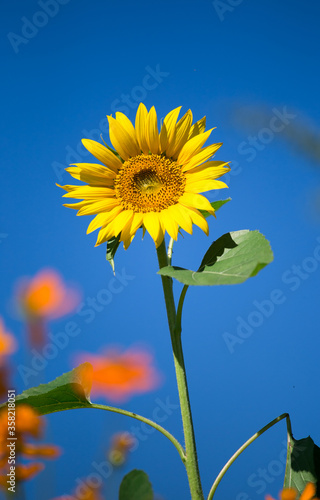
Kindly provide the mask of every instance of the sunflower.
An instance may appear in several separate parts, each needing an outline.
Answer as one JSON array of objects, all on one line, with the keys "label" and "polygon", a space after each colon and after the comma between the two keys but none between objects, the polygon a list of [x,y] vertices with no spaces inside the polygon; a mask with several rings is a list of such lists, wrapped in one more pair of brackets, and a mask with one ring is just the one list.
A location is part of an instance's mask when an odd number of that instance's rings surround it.
[{"label": "sunflower", "polygon": [[156,113],[154,106],[148,111],[142,102],[138,108],[134,126],[123,113],[117,112],[114,118],[108,115],[110,139],[115,151],[95,141],[87,139],[82,140],[84,147],[103,164],[89,163],[80,163],[74,164],[66,169],[75,179],[85,182],[87,185],[69,185],[61,186],[67,193],[63,196],[84,201],[63,205],[78,210],[78,215],[95,215],[88,228],[87,234],[99,228],[96,246],[118,236],[127,249],[140,226],[149,233],[157,248],[162,242],[166,231],[176,241],[180,227],[191,235],[193,223],[197,225],[208,235],[208,224],[200,210],[205,210],[214,216],[214,210],[208,200],[199,193],[228,186],[217,179],[230,170],[227,162],[208,161],[220,147],[221,143],[203,147],[213,129],[205,131],[205,117],[192,125],[193,116],[190,110],[177,122],[181,106],[173,110],[164,118],[159,134]]}]

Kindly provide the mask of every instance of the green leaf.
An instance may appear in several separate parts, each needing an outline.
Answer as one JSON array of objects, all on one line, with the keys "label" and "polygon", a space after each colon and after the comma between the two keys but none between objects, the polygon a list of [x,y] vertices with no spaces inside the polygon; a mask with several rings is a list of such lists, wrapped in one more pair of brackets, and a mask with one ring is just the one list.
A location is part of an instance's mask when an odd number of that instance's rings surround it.
[{"label": "green leaf", "polygon": [[317,486],[316,496],[319,497],[320,493],[320,448],[315,444],[310,436],[299,440],[295,440],[292,435],[288,432],[288,445],[287,460],[284,484],[284,488],[292,487],[298,491],[300,496],[306,485],[309,482],[315,483]]},{"label": "green leaf", "polygon": [[[227,198],[229,199],[216,201],[210,203],[216,212],[217,211],[225,204],[230,201],[231,201],[231,198]],[[204,210],[199,210],[204,217],[207,218],[211,215],[210,213]]]},{"label": "green leaf", "polygon": [[228,285],[241,283],[254,276],[262,269],[273,260],[273,254],[269,243],[262,234],[257,231],[242,230],[224,234],[210,246],[201,263],[198,271],[192,271],[177,267],[167,266],[161,269],[158,274],[174,278],[187,285]]},{"label": "green leaf", "polygon": [[114,258],[116,252],[120,244],[120,234],[116,237],[112,237],[107,243],[106,258],[107,260],[110,264],[114,273],[115,273]]},{"label": "green leaf", "polygon": [[[31,406],[41,415],[69,409],[86,408],[91,406],[90,399],[90,391],[91,387],[88,382],[92,371],[92,367],[90,363],[83,363],[71,371],[60,376],[54,380],[46,384],[42,384],[36,387],[28,389],[16,397],[16,404],[27,404]],[[6,406],[1,404],[1,407]]]},{"label": "green leaf", "polygon": [[153,500],[154,495],[151,484],[146,473],[141,470],[134,469],[124,477],[121,483],[119,493],[119,500]]}]

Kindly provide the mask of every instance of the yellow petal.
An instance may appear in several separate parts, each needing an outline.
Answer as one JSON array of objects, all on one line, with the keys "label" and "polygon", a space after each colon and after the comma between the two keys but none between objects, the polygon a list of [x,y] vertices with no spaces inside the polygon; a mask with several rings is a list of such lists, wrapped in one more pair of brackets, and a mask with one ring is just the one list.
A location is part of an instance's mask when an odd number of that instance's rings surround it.
[{"label": "yellow petal", "polygon": [[192,121],[192,113],[189,109],[186,114],[180,119],[176,126],[176,131],[175,135],[174,140],[166,152],[166,156],[176,159],[180,151],[186,142],[187,140]]},{"label": "yellow petal", "polygon": [[96,187],[85,185],[87,186],[76,186],[76,188],[70,192],[66,193],[63,197],[71,197],[77,199],[89,199],[93,200],[97,198],[104,198],[116,195],[114,189],[109,188],[105,187]]},{"label": "yellow petal", "polygon": [[158,154],[159,152],[159,134],[158,130],[156,110],[155,110],[154,106],[150,109],[147,120],[146,133],[147,142],[151,153]]},{"label": "yellow petal", "polygon": [[[99,164],[85,163],[76,163],[67,168],[66,167],[66,171],[76,173],[77,171],[96,176],[103,178],[112,179],[116,177],[117,174],[118,173],[108,167]],[[120,161],[121,165],[122,167],[122,163]]]},{"label": "yellow petal", "polygon": [[179,200],[179,204],[185,205],[185,206],[207,211],[211,214],[214,214],[214,210],[211,205],[207,198],[199,194],[185,192]]},{"label": "yellow petal", "polygon": [[97,215],[94,218],[90,223],[87,229],[87,234],[89,234],[98,228],[102,226],[107,222],[106,217],[106,216],[108,213],[109,212],[105,212]]},{"label": "yellow petal", "polygon": [[179,154],[177,160],[178,164],[182,165],[186,163],[199,152],[206,141],[209,137],[213,129],[211,129],[206,132],[200,135],[194,137],[186,142]]},{"label": "yellow petal", "polygon": [[139,213],[135,213],[133,216],[132,220],[129,221],[124,227],[121,233],[121,241],[123,241],[124,247],[126,250],[129,247],[135,235],[137,230],[141,227],[143,220],[143,215]]},{"label": "yellow petal", "polygon": [[[85,206],[91,205],[92,201],[81,201],[81,202],[66,204],[62,205],[65,207],[75,209],[77,210],[80,209]],[[79,215],[78,213],[77,215]]]},{"label": "yellow petal", "polygon": [[161,153],[165,151],[169,147],[172,140],[175,134],[176,124],[181,107],[181,106],[168,113],[164,119],[160,134],[160,141]]},{"label": "yellow petal", "polygon": [[114,235],[113,229],[111,224],[108,225],[100,230],[98,234],[97,240],[95,246],[97,246],[105,242],[110,240]]},{"label": "yellow petal", "polygon": [[231,170],[228,164],[229,163],[225,163],[216,161],[209,161],[199,166],[194,168],[187,171],[185,175],[187,180],[193,178],[196,180],[209,179],[216,179],[220,177]]},{"label": "yellow petal", "polygon": [[115,172],[116,172],[122,167],[122,163],[120,159],[113,153],[103,145],[95,141],[88,139],[82,139],[82,143],[87,150],[100,161]]},{"label": "yellow petal", "polygon": [[208,236],[209,232],[209,227],[207,221],[203,215],[196,209],[190,208],[186,208],[188,213],[191,218],[193,223],[202,229],[207,236]]},{"label": "yellow petal", "polygon": [[182,170],[184,172],[201,164],[207,160],[221,147],[222,143],[218,143],[206,147],[204,148],[198,153],[190,159],[187,163],[183,165]]},{"label": "yellow petal", "polygon": [[118,214],[114,219],[112,222],[112,226],[114,231],[115,236],[117,236],[122,230],[126,224],[132,220],[133,216],[133,210],[124,210]]},{"label": "yellow petal", "polygon": [[72,177],[77,179],[80,180],[80,174],[81,170],[77,167],[68,167],[65,169]]},{"label": "yellow petal", "polygon": [[195,136],[201,134],[205,131],[206,123],[206,117],[204,117],[198,121],[192,126],[190,130],[188,139],[190,139]]},{"label": "yellow petal", "polygon": [[57,182],[56,185],[57,186],[63,189],[68,192],[71,192],[79,186],[71,185],[63,185],[65,186],[59,185]]},{"label": "yellow petal", "polygon": [[92,173],[77,167],[69,167],[65,169],[72,177],[76,179],[91,185],[92,186],[104,186],[108,187],[113,185],[114,179],[116,174],[109,169],[110,175],[108,176],[103,176],[99,174]]},{"label": "yellow petal", "polygon": [[140,154],[140,149],[138,145],[124,127],[117,120],[110,116],[108,116],[110,139],[112,144],[117,151],[120,155],[123,160],[127,160],[129,158]]},{"label": "yellow petal", "polygon": [[108,199],[96,202],[90,203],[90,205],[85,206],[79,210],[78,215],[92,215],[97,214],[101,212],[110,210],[115,207],[120,205],[119,204],[119,200],[116,198],[110,198]]},{"label": "yellow petal", "polygon": [[187,181],[185,188],[185,191],[191,193],[199,193],[228,187],[224,182],[215,180],[213,179],[204,179],[206,180],[193,181],[195,182]]},{"label": "yellow petal", "polygon": [[149,154],[149,147],[147,143],[146,134],[146,125],[147,121],[148,113],[147,109],[143,103],[140,103],[136,115],[135,126],[137,139],[139,144],[140,148],[144,154]]},{"label": "yellow petal", "polygon": [[155,244],[156,248],[158,248],[162,242],[163,241],[165,232],[163,226],[162,228],[161,220],[160,218],[160,228],[157,240],[156,239]]},{"label": "yellow petal", "polygon": [[122,113],[120,112],[116,112],[116,120],[130,136],[132,140],[135,144],[138,149],[138,143],[135,129],[132,123],[128,117]]},{"label": "yellow petal", "polygon": [[110,221],[116,217],[123,209],[121,206],[118,206],[107,212],[99,213],[90,223],[87,230],[87,234],[91,233],[99,227],[108,225]]},{"label": "yellow petal", "polygon": [[169,209],[166,209],[162,211],[161,210],[160,214],[163,226],[170,236],[172,238],[176,241],[177,241],[178,233],[179,226],[178,225],[168,210]]},{"label": "yellow petal", "polygon": [[131,234],[131,221],[129,221],[124,227],[121,232],[120,242],[121,240],[123,243],[124,248],[126,251],[129,247],[131,243],[134,236],[134,235]]},{"label": "yellow petal", "polygon": [[169,213],[174,219],[180,227],[190,234],[192,234],[192,222],[191,218],[187,212],[180,204],[174,204],[176,205],[172,205],[167,209]]},{"label": "yellow petal", "polygon": [[143,214],[139,213],[135,213],[133,216],[133,218],[131,224],[131,234],[135,234],[138,229],[142,226],[143,222]]},{"label": "yellow petal", "polygon": [[159,214],[155,212],[148,212],[143,215],[143,223],[146,229],[156,244],[160,236],[161,232],[161,225],[160,221]]}]

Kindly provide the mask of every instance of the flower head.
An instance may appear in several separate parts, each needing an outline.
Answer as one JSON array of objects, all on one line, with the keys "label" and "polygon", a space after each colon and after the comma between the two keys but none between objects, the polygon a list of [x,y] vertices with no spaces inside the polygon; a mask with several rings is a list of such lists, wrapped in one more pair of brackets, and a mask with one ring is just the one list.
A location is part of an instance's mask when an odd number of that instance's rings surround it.
[{"label": "flower head", "polygon": [[134,126],[124,114],[117,112],[115,118],[108,116],[111,143],[116,151],[93,140],[83,139],[83,146],[104,164],[84,163],[75,164],[66,169],[75,179],[85,182],[86,185],[67,185],[62,187],[68,192],[63,196],[84,201],[64,205],[79,210],[77,215],[96,215],[88,227],[88,233],[100,228],[96,245],[103,243],[118,235],[127,249],[140,226],[149,232],[157,247],[161,244],[166,230],[173,239],[177,239],[179,227],[191,234],[193,224],[197,225],[208,235],[208,223],[199,210],[205,210],[214,215],[214,211],[208,200],[199,193],[228,186],[217,179],[230,170],[226,162],[208,161],[219,148],[221,143],[203,147],[213,130],[205,131],[205,117],[192,125],[193,116],[190,110],[177,122],[181,107],[174,109],[165,117],[159,134],[156,113],[154,106],[148,111],[142,103],[138,107]]},{"label": "flower head", "polygon": [[[284,488],[280,494],[280,499],[283,500],[320,500],[316,498],[315,499],[316,490],[316,486],[312,483],[307,483],[300,497],[298,497],[298,492],[293,488]],[[266,495],[265,500],[275,500],[270,495]]]},{"label": "flower head", "polygon": [[125,401],[136,394],[143,393],[153,390],[159,383],[160,377],[157,371],[152,365],[152,356],[146,351],[131,348],[124,352],[121,352],[117,349],[108,349],[105,353],[100,355],[90,354],[82,354],[78,357],[78,361],[82,362],[87,361],[93,366],[92,379],[92,393],[96,395],[100,395],[105,397],[111,401],[118,402]]}]

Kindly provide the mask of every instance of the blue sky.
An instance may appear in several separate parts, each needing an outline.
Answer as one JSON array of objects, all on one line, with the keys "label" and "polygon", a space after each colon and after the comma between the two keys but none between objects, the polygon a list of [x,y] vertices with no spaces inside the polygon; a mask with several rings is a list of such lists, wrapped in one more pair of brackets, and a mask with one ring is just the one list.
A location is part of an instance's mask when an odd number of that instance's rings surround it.
[{"label": "blue sky", "polygon": [[[259,229],[271,243],[276,260],[248,283],[233,287],[191,288],[187,295],[183,323],[183,339],[203,485],[206,493],[223,464],[246,439],[275,417],[288,410],[296,439],[311,435],[319,445],[319,326],[318,301],[320,229],[317,202],[319,191],[319,164],[288,140],[288,132],[302,126],[318,134],[320,120],[318,55],[319,49],[318,23],[320,7],[317,2],[263,0],[215,1],[112,2],[76,0],[53,2],[4,0],[2,8],[1,37],[3,68],[1,138],[2,147],[0,236],[1,272],[0,311],[9,329],[17,335],[20,348],[14,359],[17,366],[28,361],[24,328],[12,312],[10,301],[14,284],[20,276],[31,276],[44,267],[53,267],[60,271],[68,282],[79,284],[85,301],[107,287],[112,277],[103,246],[94,249],[95,235],[85,236],[90,217],[75,217],[75,212],[62,207],[61,190],[54,185],[71,181],[64,169],[71,162],[88,160],[80,141],[84,137],[97,139],[100,134],[108,141],[106,115],[122,110],[133,120],[140,100],[149,108],[154,104],[160,119],[177,106],[192,110],[196,120],[206,114],[208,127],[217,127],[212,136],[213,142],[224,142],[215,159],[232,161],[228,181],[229,189],[207,195],[210,199],[233,198],[211,221],[209,239],[196,228],[193,236],[185,235],[174,246],[174,263],[194,270],[210,243],[225,232],[241,229]],[[134,397],[125,408],[150,417],[161,400],[177,404],[177,392],[154,244],[147,235],[143,242],[138,235],[128,251],[118,250],[116,265],[119,272],[134,277],[88,325],[78,313],[72,316],[82,332],[46,367],[46,371],[28,382],[33,385],[50,380],[72,367],[72,355],[78,351],[98,352],[104,345],[146,345],[153,351],[158,369],[165,375],[162,387],[149,395]],[[39,496],[30,484],[27,497],[45,500],[73,491],[77,479],[91,473],[93,460],[103,459],[104,443],[114,431],[132,429],[132,421],[112,414],[79,411],[49,416],[48,437],[66,449],[60,460],[48,468],[40,483],[49,485]],[[285,424],[280,423],[249,448],[226,475],[216,493],[216,499],[261,500],[267,492],[276,496],[282,485]],[[122,475],[133,468],[143,468],[148,474],[158,495],[165,500],[189,497],[186,476],[174,447],[161,436],[153,434],[142,440],[124,468],[107,479],[107,498],[115,498]],[[178,409],[170,412],[165,425],[181,440],[183,433]],[[248,337],[230,346],[227,333],[239,338],[240,324]],[[69,318],[51,323],[51,333],[62,332]],[[17,373],[14,384],[21,390],[26,387]],[[257,484],[257,476],[266,468],[267,476]],[[254,110],[258,110],[264,121],[258,121]]]}]

